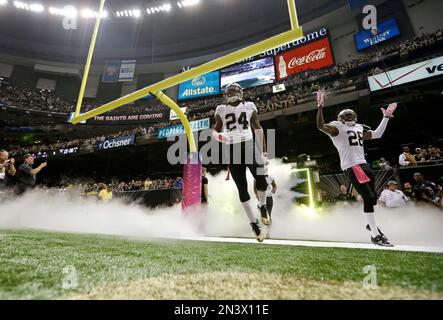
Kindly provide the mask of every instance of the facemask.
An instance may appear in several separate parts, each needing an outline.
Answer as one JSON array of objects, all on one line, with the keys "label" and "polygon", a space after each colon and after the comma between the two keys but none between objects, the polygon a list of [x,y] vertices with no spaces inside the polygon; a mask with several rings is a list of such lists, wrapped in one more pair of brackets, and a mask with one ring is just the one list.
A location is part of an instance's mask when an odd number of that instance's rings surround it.
[{"label": "facemask", "polygon": [[228,103],[233,103],[239,100],[241,100],[241,98],[237,95],[233,95],[235,96],[227,97],[226,98],[226,99]]},{"label": "facemask", "polygon": [[354,126],[355,125],[355,121],[345,121],[345,125],[350,126]]}]

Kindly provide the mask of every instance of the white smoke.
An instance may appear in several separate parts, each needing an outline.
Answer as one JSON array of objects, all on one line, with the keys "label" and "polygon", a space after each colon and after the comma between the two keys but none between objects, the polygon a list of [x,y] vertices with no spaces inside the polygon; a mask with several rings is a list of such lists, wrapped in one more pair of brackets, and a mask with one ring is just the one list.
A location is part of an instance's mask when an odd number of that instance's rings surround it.
[{"label": "white smoke", "polygon": [[181,215],[178,207],[169,208],[153,211],[136,204],[130,205],[116,199],[107,203],[99,202],[94,199],[86,199],[78,196],[40,191],[36,191],[27,194],[19,199],[7,201],[0,204],[0,228],[8,228],[17,229],[21,228],[42,229],[55,231],[98,234],[118,235],[140,237],[187,237],[195,235],[193,226]]},{"label": "white smoke", "polygon": [[[28,228],[58,231],[154,238],[184,238],[198,235],[191,221],[182,216],[180,206],[152,210],[136,204],[131,205],[115,200],[109,203],[102,203],[89,199],[83,199],[74,196],[37,191],[15,200],[0,202],[0,228],[6,229],[17,228]],[[269,174],[275,178],[278,188],[274,198],[272,237],[282,239],[357,242],[369,242],[370,233],[365,230],[366,223],[361,204],[354,206],[337,206],[333,208],[313,210],[294,204],[295,193],[289,190],[300,181],[291,174],[291,166],[274,159],[269,166]],[[443,212],[432,208],[419,208],[412,206],[400,209],[389,209],[376,206],[377,222],[385,233],[394,244],[432,246],[443,246]],[[209,205],[202,213],[206,219],[205,234],[209,236],[238,237],[253,237],[248,220],[239,202],[237,191],[233,180],[225,181],[226,171],[213,177],[208,175],[210,196]],[[252,175],[248,172],[249,189],[255,209],[257,204],[252,188]]]}]

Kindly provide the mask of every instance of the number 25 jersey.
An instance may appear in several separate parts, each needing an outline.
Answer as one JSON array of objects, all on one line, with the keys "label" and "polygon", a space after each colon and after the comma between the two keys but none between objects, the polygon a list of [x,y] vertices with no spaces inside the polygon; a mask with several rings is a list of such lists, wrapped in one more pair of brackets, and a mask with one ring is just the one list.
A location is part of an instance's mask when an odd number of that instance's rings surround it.
[{"label": "number 25 jersey", "polygon": [[341,167],[343,171],[348,169],[355,165],[359,164],[363,164],[367,163],[365,159],[365,154],[363,144],[363,135],[364,129],[361,124],[356,124],[353,126],[349,126],[342,123],[338,121],[334,121],[328,124],[338,129],[339,133],[338,135],[334,137],[329,135],[334,145],[338,151],[340,159]]},{"label": "number 25 jersey", "polygon": [[253,139],[253,134],[251,128],[251,119],[254,112],[257,112],[257,109],[254,103],[244,101],[237,106],[225,105],[219,105],[216,109],[215,114],[220,116],[223,122],[222,132],[229,138],[229,144],[233,144],[248,141]]}]

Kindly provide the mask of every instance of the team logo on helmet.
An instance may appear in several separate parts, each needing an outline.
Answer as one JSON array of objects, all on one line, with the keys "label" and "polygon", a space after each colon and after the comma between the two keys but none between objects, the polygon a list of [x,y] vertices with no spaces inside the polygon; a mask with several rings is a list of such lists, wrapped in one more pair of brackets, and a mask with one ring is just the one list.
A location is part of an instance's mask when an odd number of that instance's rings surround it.
[{"label": "team logo on helmet", "polygon": [[342,122],[344,124],[351,125],[349,126],[355,125],[355,124],[357,121],[357,116],[356,112],[350,109],[345,109],[340,112],[338,116],[338,121]]}]

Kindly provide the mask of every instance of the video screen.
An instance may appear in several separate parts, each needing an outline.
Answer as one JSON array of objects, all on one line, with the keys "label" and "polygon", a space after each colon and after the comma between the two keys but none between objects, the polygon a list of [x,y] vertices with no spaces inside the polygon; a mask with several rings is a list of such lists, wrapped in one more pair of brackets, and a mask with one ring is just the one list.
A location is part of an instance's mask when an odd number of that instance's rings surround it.
[{"label": "video screen", "polygon": [[238,83],[245,89],[273,83],[275,82],[276,78],[274,66],[274,60],[272,56],[268,58],[262,59],[246,63],[225,68],[221,70],[221,86],[222,90],[229,84],[234,83]]}]

